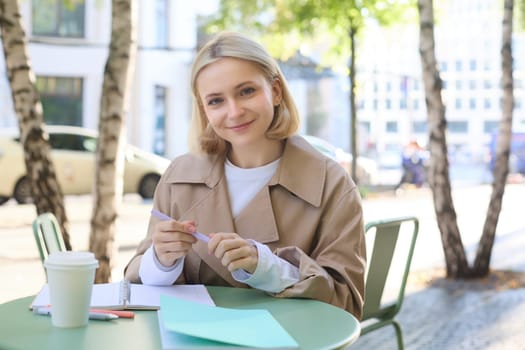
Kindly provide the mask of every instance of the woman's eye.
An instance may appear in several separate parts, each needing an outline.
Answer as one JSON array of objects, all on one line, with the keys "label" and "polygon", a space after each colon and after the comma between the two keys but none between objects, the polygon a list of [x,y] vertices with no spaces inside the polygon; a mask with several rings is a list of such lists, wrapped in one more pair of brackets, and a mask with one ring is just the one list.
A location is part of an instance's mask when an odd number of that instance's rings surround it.
[{"label": "woman's eye", "polygon": [[251,87],[246,87],[241,90],[241,95],[243,96],[251,94],[256,91],[255,90],[255,89]]},{"label": "woman's eye", "polygon": [[219,104],[221,101],[222,103],[222,99],[218,98],[216,98],[209,100],[206,104],[211,106]]}]

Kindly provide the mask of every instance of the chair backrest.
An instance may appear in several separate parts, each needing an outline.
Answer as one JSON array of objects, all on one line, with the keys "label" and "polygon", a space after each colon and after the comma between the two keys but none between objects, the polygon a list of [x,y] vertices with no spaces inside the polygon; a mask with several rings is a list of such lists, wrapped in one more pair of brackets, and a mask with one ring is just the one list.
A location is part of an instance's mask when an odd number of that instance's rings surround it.
[{"label": "chair backrest", "polygon": [[42,262],[43,263],[49,254],[53,252],[66,250],[60,227],[56,218],[52,213],[43,213],[36,218],[33,222],[33,231],[34,235]]},{"label": "chair backrest", "polygon": [[[367,243],[373,238],[373,245],[367,247],[369,257],[365,285],[365,300],[362,321],[372,318],[393,318],[398,312],[404,299],[405,288],[419,228],[418,218],[413,217],[399,217],[371,222],[367,224],[365,228]],[[393,283],[394,288],[390,288]]]}]

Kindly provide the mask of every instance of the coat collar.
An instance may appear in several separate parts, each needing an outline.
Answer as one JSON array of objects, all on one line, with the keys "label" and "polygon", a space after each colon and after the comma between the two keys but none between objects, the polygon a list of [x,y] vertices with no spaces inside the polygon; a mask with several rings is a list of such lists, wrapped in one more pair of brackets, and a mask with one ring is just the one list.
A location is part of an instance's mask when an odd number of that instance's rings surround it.
[{"label": "coat collar", "polygon": [[[269,186],[281,185],[296,196],[316,207],[320,207],[326,178],[327,158],[318,152],[302,137],[295,135],[287,139],[279,167],[270,181]],[[211,188],[216,187],[224,175],[224,156],[208,155],[189,155],[181,157],[180,161],[170,174],[166,181],[172,183],[202,183]]]}]

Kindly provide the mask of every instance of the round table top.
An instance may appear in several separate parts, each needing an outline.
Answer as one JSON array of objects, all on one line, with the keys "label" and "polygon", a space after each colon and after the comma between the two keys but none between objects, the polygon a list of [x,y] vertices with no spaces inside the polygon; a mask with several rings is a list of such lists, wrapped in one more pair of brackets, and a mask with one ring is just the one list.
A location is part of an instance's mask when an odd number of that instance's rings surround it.
[{"label": "round table top", "polygon": [[[78,349],[162,349],[160,337],[157,313],[153,311],[135,311],[135,319],[120,319],[113,321],[102,321],[90,320],[87,327],[75,328],[57,328],[52,326],[50,317],[35,315],[28,309],[33,297],[24,297],[0,305],[0,349]],[[354,342],[360,334],[360,323],[354,316],[344,310],[323,302],[307,299],[291,299],[275,298],[257,290],[236,288],[209,286],[208,291],[217,306],[244,309],[267,309],[299,344],[301,349],[332,349],[343,348]]]}]

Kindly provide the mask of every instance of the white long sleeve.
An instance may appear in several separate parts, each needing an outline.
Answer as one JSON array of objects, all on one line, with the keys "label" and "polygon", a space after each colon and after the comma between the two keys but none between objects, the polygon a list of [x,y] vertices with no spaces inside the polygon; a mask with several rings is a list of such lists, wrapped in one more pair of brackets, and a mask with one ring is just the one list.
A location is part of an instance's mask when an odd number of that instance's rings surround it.
[{"label": "white long sleeve", "polygon": [[270,249],[265,245],[255,241],[250,240],[256,247],[258,251],[258,263],[255,271],[252,275],[244,270],[236,270],[232,272],[233,278],[238,281],[249,285],[254,288],[269,292],[276,293],[280,292],[286,288],[298,282],[300,276],[298,268],[285,260],[272,253]]},{"label": "white long sleeve", "polygon": [[154,251],[153,245],[146,250],[142,258],[139,269],[139,275],[143,284],[152,285],[173,285],[182,272],[184,264],[184,258],[178,259],[172,267],[166,268],[159,262]]}]

